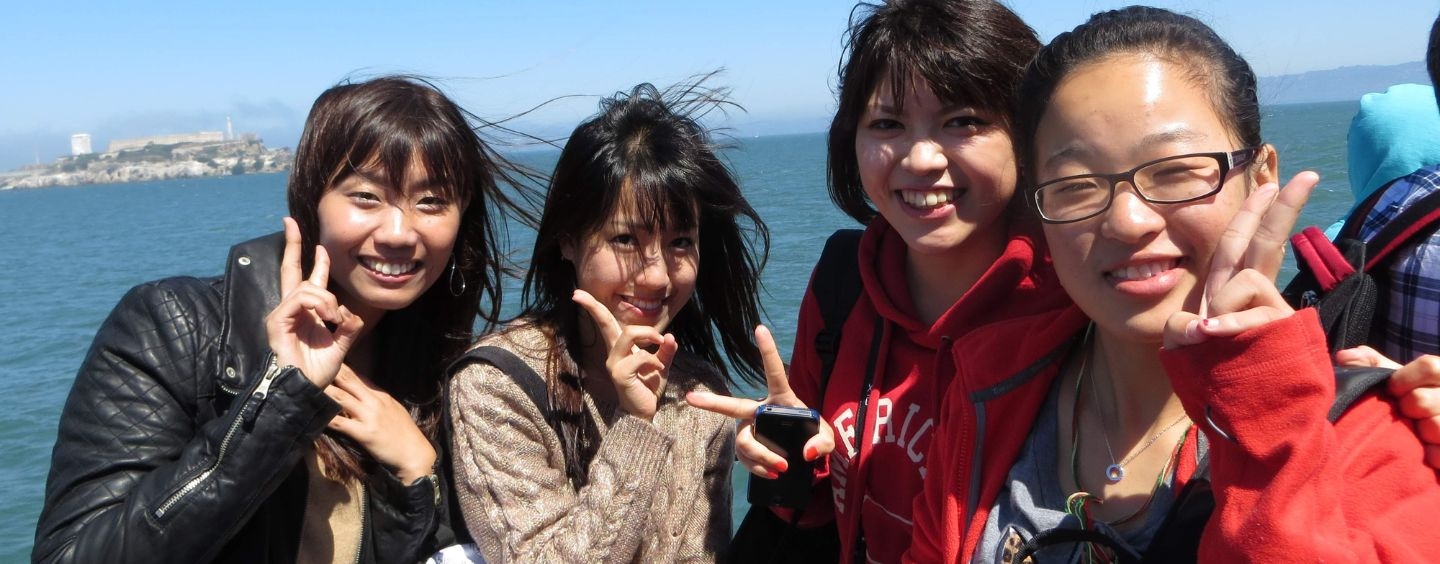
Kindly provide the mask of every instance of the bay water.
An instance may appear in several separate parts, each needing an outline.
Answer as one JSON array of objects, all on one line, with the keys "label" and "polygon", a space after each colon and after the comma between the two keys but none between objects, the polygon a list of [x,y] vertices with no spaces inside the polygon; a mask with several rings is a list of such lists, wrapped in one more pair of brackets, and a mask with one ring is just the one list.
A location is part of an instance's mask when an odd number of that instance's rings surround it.
[{"label": "bay water", "polygon": [[[77,369],[99,324],[127,289],[141,282],[174,275],[220,275],[230,244],[278,230],[285,212],[285,174],[272,174],[0,192],[0,384],[0,508],[0,562],[28,561],[61,408]],[[857,226],[830,203],[825,185],[825,135],[817,133],[741,139],[727,155],[748,197],[770,227],[773,245],[763,276],[765,313],[785,355],[792,347],[796,314],[812,267],[828,235],[836,229]],[[1323,179],[1299,223],[1327,226],[1352,204],[1345,167],[1345,133],[1357,102],[1266,107],[1265,135],[1279,149],[1283,178],[1305,169],[1318,171]],[[517,160],[548,170],[558,152],[518,153]],[[528,257],[529,230],[514,227],[509,231],[518,257]],[[737,515],[744,511],[744,471],[735,473]],[[504,310],[514,313],[519,297],[518,282],[509,283]],[[1294,273],[1288,262],[1282,283]],[[738,394],[755,397],[756,390],[740,390]]]}]

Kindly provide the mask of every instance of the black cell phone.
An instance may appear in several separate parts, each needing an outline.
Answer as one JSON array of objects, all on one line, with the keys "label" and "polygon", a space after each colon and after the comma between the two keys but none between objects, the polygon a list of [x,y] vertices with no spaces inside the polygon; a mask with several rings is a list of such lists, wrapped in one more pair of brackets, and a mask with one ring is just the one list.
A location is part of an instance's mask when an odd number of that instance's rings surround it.
[{"label": "black cell phone", "polygon": [[755,412],[755,433],[782,449],[786,454],[788,468],[775,479],[768,479],[751,474],[747,499],[753,505],[777,505],[797,509],[803,508],[808,504],[813,476],[813,463],[805,461],[803,450],[805,443],[819,431],[819,411],[807,408],[772,405],[761,405]]}]

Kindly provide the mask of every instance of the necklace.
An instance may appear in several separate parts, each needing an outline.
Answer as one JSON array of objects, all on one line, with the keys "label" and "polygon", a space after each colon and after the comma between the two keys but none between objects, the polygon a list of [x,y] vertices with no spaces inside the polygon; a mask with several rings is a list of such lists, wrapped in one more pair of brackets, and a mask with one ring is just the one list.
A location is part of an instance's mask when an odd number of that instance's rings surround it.
[{"label": "necklace", "polygon": [[[1108,440],[1108,433],[1104,427],[1103,413],[1100,419],[1102,440],[1111,464],[1106,467],[1104,474],[1108,483],[1115,484],[1123,480],[1126,475],[1125,467],[1183,421],[1187,421],[1188,417],[1182,412],[1179,417],[1151,436],[1141,447],[1119,462],[1115,462],[1112,448]],[[1089,374],[1092,398],[1097,409],[1100,407],[1096,379],[1090,373],[1090,366],[1088,362],[1092,350],[1090,346],[1090,339],[1093,323],[1087,330],[1084,340],[1085,352],[1077,379],[1077,390],[1076,409],[1079,405],[1078,399],[1080,382]],[[1078,424],[1078,416],[1074,417]]]}]

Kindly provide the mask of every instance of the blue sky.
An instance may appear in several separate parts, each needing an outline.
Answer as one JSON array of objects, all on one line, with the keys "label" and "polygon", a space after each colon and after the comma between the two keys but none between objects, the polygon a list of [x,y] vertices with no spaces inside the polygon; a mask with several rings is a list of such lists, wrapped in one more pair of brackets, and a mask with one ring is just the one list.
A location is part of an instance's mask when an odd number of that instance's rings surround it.
[{"label": "blue sky", "polygon": [[[225,116],[233,117],[237,132],[258,132],[270,146],[292,146],[315,95],[342,78],[407,71],[435,77],[465,107],[486,118],[512,115],[559,95],[582,95],[548,105],[519,122],[523,128],[545,134],[564,132],[595,109],[595,98],[646,81],[663,85],[693,74],[724,67],[723,83],[749,112],[732,116],[729,125],[743,135],[821,130],[833,108],[833,82],[851,2],[847,0],[732,0],[725,2],[631,1],[479,1],[401,5],[383,2],[316,3],[256,1],[239,6],[216,3],[6,3],[0,10],[0,157],[0,171],[67,153],[70,133],[91,132],[98,150],[111,138],[223,129]],[[1155,2],[1208,21],[1266,76],[1365,64],[1393,64],[1423,59],[1427,32],[1440,8],[1438,0],[1389,0],[1367,3],[1333,0],[1185,0]],[[1130,3],[1092,0],[1011,0],[1007,2],[1046,39],[1083,21],[1090,13]]]}]

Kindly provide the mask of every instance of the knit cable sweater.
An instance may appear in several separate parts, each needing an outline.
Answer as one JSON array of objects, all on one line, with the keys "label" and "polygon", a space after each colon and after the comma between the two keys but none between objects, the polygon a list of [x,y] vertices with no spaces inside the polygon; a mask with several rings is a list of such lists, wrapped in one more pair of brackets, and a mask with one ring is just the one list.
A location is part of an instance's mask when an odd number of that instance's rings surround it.
[{"label": "knit cable sweater", "polygon": [[[688,390],[705,389],[727,393],[713,368],[682,352],[673,363],[658,411],[650,423],[627,414],[612,403],[598,402],[589,394],[584,395],[584,412],[599,432],[600,447],[588,464],[589,483],[576,490],[565,473],[565,457],[559,439],[541,411],[510,375],[485,362],[473,361],[456,372],[450,391],[456,489],[467,527],[488,562],[672,562],[716,560],[730,539],[730,470],[734,455],[734,427],[731,419],[688,406],[681,398]],[[479,344],[506,348],[544,377],[550,350],[562,350],[531,325],[519,325],[483,339]],[[582,372],[567,355],[554,368],[574,374]]]}]

